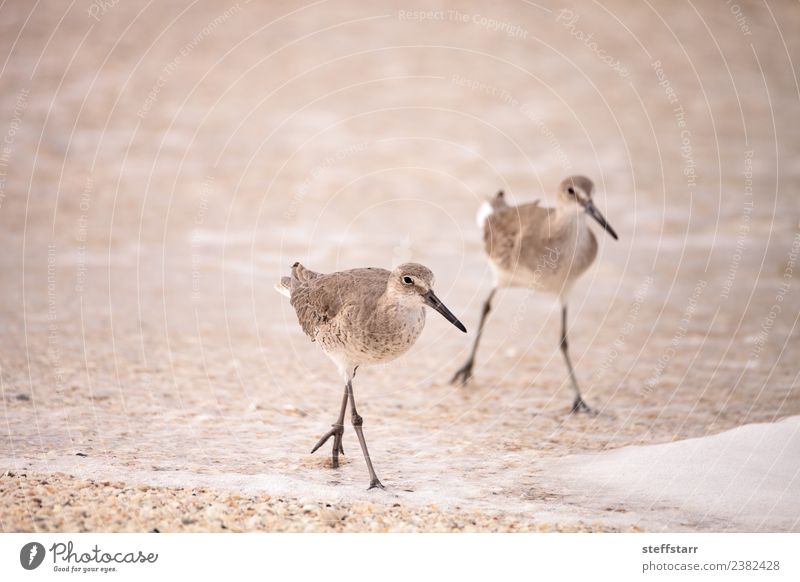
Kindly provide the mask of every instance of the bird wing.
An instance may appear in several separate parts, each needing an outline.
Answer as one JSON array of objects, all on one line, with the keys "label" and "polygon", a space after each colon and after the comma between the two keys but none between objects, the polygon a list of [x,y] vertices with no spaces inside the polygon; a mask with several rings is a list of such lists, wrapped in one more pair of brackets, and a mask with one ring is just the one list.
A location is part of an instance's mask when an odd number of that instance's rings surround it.
[{"label": "bird wing", "polygon": [[517,265],[526,240],[532,237],[542,238],[542,227],[551,209],[539,207],[539,199],[533,202],[507,208],[496,211],[489,216],[484,225],[484,241],[485,251],[492,261],[502,268],[513,270]]},{"label": "bird wing", "polygon": [[[350,311],[363,312],[363,307],[376,301],[385,290],[390,272],[383,269],[371,268],[357,269],[326,274],[321,274],[302,268],[304,275],[302,280],[293,273],[290,303],[294,308],[303,331],[314,341],[319,331],[338,317],[343,316]],[[315,276],[308,276],[309,272]]]}]

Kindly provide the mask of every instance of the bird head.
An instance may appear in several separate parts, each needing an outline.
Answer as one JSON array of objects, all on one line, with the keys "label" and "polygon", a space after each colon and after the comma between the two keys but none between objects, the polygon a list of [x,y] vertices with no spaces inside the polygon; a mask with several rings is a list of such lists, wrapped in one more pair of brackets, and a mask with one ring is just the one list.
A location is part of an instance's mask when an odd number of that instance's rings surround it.
[{"label": "bird head", "polygon": [[558,198],[558,204],[561,209],[573,209],[578,212],[583,211],[595,220],[617,241],[618,236],[602,214],[594,205],[592,197],[594,186],[591,180],[583,176],[571,176],[562,181],[559,187]]},{"label": "bird head", "polygon": [[426,305],[434,309],[460,330],[466,333],[466,328],[438,298],[433,291],[434,275],[427,267],[417,263],[405,263],[400,265],[392,271],[388,284],[388,292],[399,301],[403,303],[415,305]]}]

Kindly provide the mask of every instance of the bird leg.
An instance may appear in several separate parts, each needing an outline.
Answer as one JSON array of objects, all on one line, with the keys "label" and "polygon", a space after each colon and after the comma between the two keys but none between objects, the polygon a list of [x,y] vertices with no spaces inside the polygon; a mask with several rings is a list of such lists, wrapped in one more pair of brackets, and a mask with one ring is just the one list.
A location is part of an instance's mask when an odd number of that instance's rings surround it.
[{"label": "bird leg", "polygon": [[378,488],[385,489],[379,480],[372,464],[364,436],[362,427],[363,423],[363,419],[357,412],[352,386],[352,382],[348,380],[347,387],[347,391],[349,395],[351,406],[351,420],[356,433],[368,468],[370,479],[370,485],[368,489]]},{"label": "bird leg", "polygon": [[463,387],[471,378],[476,354],[482,333],[485,321],[491,310],[491,302],[496,291],[496,288],[492,290],[484,303],[481,315],[478,331],[472,349],[470,356],[463,366],[457,371],[451,380],[451,384],[460,383]]},{"label": "bird leg", "polygon": [[336,422],[332,425],[332,429],[323,435],[311,451],[311,455],[318,450],[330,437],[334,437],[331,461],[333,468],[338,468],[339,464],[339,454],[344,454],[342,440],[344,429],[344,419],[348,398],[348,390],[346,386],[344,393],[339,416]]},{"label": "bird leg", "polygon": [[586,412],[592,414],[596,412],[583,401],[570,358],[568,350],[567,329],[567,307],[565,304],[562,309],[562,330],[560,342],[560,347],[565,359],[569,373],[572,386],[575,393],[575,399],[572,408],[571,413]]}]

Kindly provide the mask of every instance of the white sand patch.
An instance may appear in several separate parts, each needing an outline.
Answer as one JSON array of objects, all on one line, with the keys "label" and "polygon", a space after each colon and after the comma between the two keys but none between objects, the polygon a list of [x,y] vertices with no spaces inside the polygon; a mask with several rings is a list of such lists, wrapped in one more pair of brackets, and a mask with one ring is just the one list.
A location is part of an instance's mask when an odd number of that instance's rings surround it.
[{"label": "white sand patch", "polygon": [[717,521],[721,527],[750,531],[800,530],[800,416],[794,416],[773,424],[751,424],[711,436],[658,445],[628,447],[598,454],[575,455],[555,461],[552,468],[560,481],[573,491],[590,491],[586,499],[605,504],[612,503],[632,511],[646,512],[670,507],[684,515],[684,519],[701,523]]}]

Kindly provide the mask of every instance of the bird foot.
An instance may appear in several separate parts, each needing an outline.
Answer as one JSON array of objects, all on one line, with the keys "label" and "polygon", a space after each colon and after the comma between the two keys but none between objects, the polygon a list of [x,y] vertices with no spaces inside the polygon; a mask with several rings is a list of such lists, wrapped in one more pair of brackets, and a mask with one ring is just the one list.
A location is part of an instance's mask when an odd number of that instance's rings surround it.
[{"label": "bird foot", "polygon": [[371,480],[370,485],[367,490],[369,490],[377,488],[382,489],[386,489],[378,479],[377,477],[376,477]]},{"label": "bird foot", "polygon": [[331,429],[323,435],[311,451],[311,455],[315,452],[332,437],[334,437],[331,460],[333,468],[338,468],[339,464],[338,454],[344,454],[342,440],[344,429],[343,424],[333,424]]},{"label": "bird foot", "polygon": [[590,415],[598,415],[597,411],[586,404],[580,396],[577,396],[574,402],[571,410],[571,414],[576,414],[582,412],[586,413]]},{"label": "bird foot", "polygon": [[459,384],[464,387],[469,381],[472,377],[473,362],[469,360],[466,364],[455,373],[450,382],[452,384]]}]

